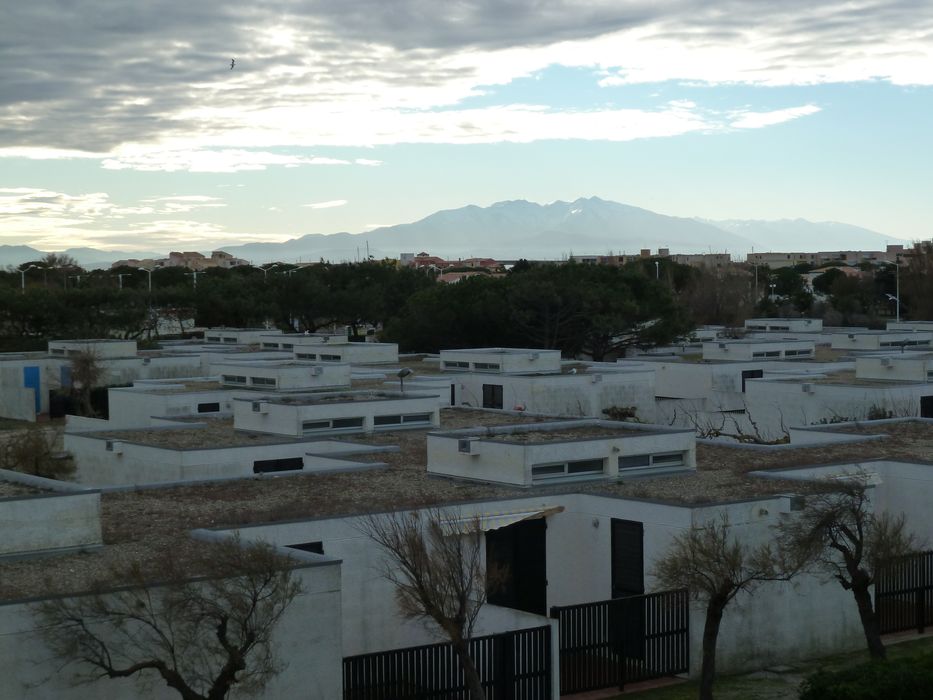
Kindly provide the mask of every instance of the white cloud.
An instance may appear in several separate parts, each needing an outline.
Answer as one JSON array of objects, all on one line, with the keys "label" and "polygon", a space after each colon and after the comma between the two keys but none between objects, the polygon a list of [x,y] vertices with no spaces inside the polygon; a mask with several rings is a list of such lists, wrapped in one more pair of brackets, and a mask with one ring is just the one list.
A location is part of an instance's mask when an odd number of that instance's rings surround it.
[{"label": "white cloud", "polygon": [[325,209],[339,207],[346,205],[349,201],[344,199],[339,199],[306,204],[302,205],[301,206],[313,209]]},{"label": "white cloud", "polygon": [[744,112],[736,113],[729,125],[734,128],[745,129],[756,129],[775,125],[820,112],[820,108],[814,105],[805,105],[799,107],[795,107],[767,112]]},{"label": "white cloud", "polygon": [[[801,85],[881,80],[900,85],[933,85],[933,4],[892,0],[743,2],[570,0],[462,0],[455,9],[418,0],[320,0],[314,3],[254,3],[174,2],[144,4],[127,20],[129,32],[116,32],[101,18],[110,16],[99,0],[51,10],[47,3],[13,3],[4,19],[20,29],[0,45],[0,93],[7,98],[0,111],[3,154],[41,158],[107,155],[104,168],[158,171],[234,172],[321,164],[375,165],[378,161],[291,156],[276,151],[290,146],[359,145],[411,142],[486,142],[540,138],[579,138],[596,119],[571,110],[553,110],[545,115],[502,103],[484,114],[435,111],[457,107],[468,98],[521,77],[534,77],[551,65],[595,70],[604,86],[672,81],[705,84]],[[605,114],[630,135],[645,131],[640,114]],[[230,72],[226,59],[230,46],[238,47],[237,68]],[[465,130],[450,121],[462,117],[476,120]],[[61,71],[61,52],[68,51],[68,72]]]}]

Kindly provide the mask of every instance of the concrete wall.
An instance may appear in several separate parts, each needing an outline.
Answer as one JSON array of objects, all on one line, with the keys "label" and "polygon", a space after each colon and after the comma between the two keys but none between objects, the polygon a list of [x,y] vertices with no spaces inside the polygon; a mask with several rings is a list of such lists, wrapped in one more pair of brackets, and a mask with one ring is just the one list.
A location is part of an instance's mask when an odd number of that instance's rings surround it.
[{"label": "concrete wall", "polygon": [[[339,563],[329,565],[295,569],[293,574],[302,584],[303,592],[295,598],[272,633],[277,658],[285,668],[273,678],[262,694],[266,698],[306,698],[310,700],[332,700],[342,695],[341,627],[340,622],[341,600]],[[179,698],[177,691],[170,690],[158,676],[129,679],[102,679],[86,685],[75,685],[73,667],[59,668],[61,664],[52,657],[36,630],[36,622],[27,603],[14,602],[0,605],[0,656],[3,660],[4,681],[0,686],[0,700],[86,700],[91,697],[97,700],[170,700]],[[235,690],[230,695],[231,700],[252,697]]]},{"label": "concrete wall", "polygon": [[702,355],[704,360],[741,361],[749,361],[766,358],[777,359],[791,359],[812,358],[816,347],[812,341],[802,341],[786,340],[784,341],[759,342],[751,341],[724,341],[704,342],[702,346]]},{"label": "concrete wall", "polygon": [[[176,416],[233,414],[233,400],[248,393],[247,391],[234,391],[227,389],[191,392],[163,393],[170,385],[160,385],[138,386],[127,388],[113,388],[109,390],[109,429],[147,427],[151,425],[153,416],[164,417]],[[204,412],[199,410],[199,405],[219,403],[219,412]]]},{"label": "concrete wall", "polygon": [[303,459],[304,469],[311,471],[316,463],[309,452],[326,454],[335,450],[333,443],[313,440],[226,448],[177,450],[117,441],[117,451],[106,450],[108,440],[86,433],[65,433],[65,449],[72,454],[76,467],[75,480],[82,484],[105,485],[128,485],[254,476],[253,461],[299,457]]},{"label": "concrete wall", "polygon": [[98,545],[102,543],[100,516],[100,495],[98,491],[84,493],[52,494],[0,499],[0,532],[4,533],[0,541],[0,555],[4,555]]},{"label": "concrete wall", "polygon": [[204,334],[204,339],[206,343],[217,343],[223,345],[252,345],[259,344],[263,336],[268,336],[281,335],[281,331],[276,329],[253,328],[249,329],[239,328],[215,328],[206,330]]},{"label": "concrete wall", "polygon": [[[560,350],[519,349],[515,348],[476,348],[471,349],[441,350],[440,355],[440,365],[443,370],[460,372],[471,371],[490,373],[560,373],[561,359]],[[459,366],[465,362],[467,367]]]},{"label": "concrete wall", "polygon": [[822,319],[791,318],[786,319],[778,318],[754,318],[745,320],[744,325],[746,330],[780,331],[799,332],[818,332],[823,330],[823,323]]},{"label": "concrete wall", "polygon": [[838,333],[832,336],[831,345],[833,349],[870,351],[887,349],[892,348],[897,349],[900,344],[906,344],[910,346],[918,346],[922,348],[929,348],[933,339],[933,333],[929,332],[897,331],[864,331],[866,332]]},{"label": "concrete wall", "polygon": [[[439,426],[440,420],[438,396],[412,393],[401,396],[366,400],[324,401],[319,397],[309,395],[305,403],[297,396],[291,401],[280,400],[270,396],[239,399],[233,402],[235,427],[239,430],[246,430],[279,435],[297,437],[307,434],[303,427],[304,422],[317,422],[348,418],[363,418],[362,427],[314,430],[312,434],[339,434],[370,433],[381,430],[420,429]],[[387,425],[375,425],[376,417],[415,415],[428,414],[429,422]],[[260,410],[253,410],[257,404]]]},{"label": "concrete wall", "polygon": [[[870,411],[889,412],[895,417],[919,416],[921,396],[933,395],[933,386],[922,384],[861,385],[831,384],[802,381],[756,381],[748,382],[745,398],[748,411],[761,428],[764,435],[775,436],[782,434],[781,426],[805,426],[868,419]],[[810,390],[804,392],[805,383]]]},{"label": "concrete wall", "polygon": [[469,373],[457,375],[456,404],[477,407],[483,407],[483,384],[502,385],[503,409],[510,410],[519,407],[528,412],[548,415],[604,418],[603,410],[610,407],[633,408],[638,419],[649,423],[654,422],[654,371],[642,371],[575,374],[506,376],[490,374]]},{"label": "concrete wall", "polygon": [[48,345],[48,351],[50,355],[72,356],[81,353],[90,353],[101,359],[121,358],[137,355],[137,342],[133,340],[95,339],[78,339],[76,340],[49,340]]},{"label": "concrete wall", "polygon": [[929,382],[933,377],[933,359],[930,355],[922,354],[918,356],[911,354],[898,354],[885,357],[876,356],[856,358],[856,376],[861,379],[873,379],[886,381]]},{"label": "concrete wall", "polygon": [[[314,364],[309,362],[279,361],[242,363],[231,360],[212,363],[213,369],[220,373],[222,382],[227,386],[250,386],[263,390],[301,390],[350,388],[350,364],[326,363]],[[275,381],[274,385],[256,382],[256,378]],[[241,377],[245,382],[238,381]]]},{"label": "concrete wall", "polygon": [[[679,469],[695,469],[695,440],[692,432],[669,432],[637,434],[623,434],[618,436],[587,439],[576,439],[570,434],[565,441],[560,441],[559,435],[544,443],[520,443],[520,434],[525,431],[517,430],[515,438],[512,442],[507,434],[501,435],[502,440],[485,439],[480,431],[476,436],[468,430],[427,435],[428,472],[461,478],[525,486],[574,480],[638,475],[642,476],[667,470],[652,468],[619,470],[618,460],[624,456],[685,452],[684,465]],[[603,459],[603,473],[598,477],[588,476],[542,479],[535,479],[532,471],[535,466],[590,459]],[[460,452],[460,441],[469,440],[469,452]]]}]

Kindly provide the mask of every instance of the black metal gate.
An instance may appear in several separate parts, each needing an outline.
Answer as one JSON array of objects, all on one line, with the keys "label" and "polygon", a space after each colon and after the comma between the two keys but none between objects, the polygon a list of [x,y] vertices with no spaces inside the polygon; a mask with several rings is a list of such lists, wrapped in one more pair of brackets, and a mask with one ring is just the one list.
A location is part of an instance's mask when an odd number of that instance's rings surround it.
[{"label": "black metal gate", "polygon": [[559,621],[560,690],[564,694],[614,687],[624,688],[624,684],[689,672],[689,599],[686,589],[625,597],[578,605],[551,608],[551,616]]},{"label": "black metal gate", "polygon": [[914,629],[922,633],[927,626],[933,625],[933,551],[926,551],[905,557],[878,571],[875,583],[875,608],[881,633],[884,634]]},{"label": "black metal gate", "polygon": [[[469,694],[458,659],[450,643],[439,643],[343,658],[343,700],[468,700]],[[552,693],[551,627],[545,626],[470,639],[470,653],[479,673],[488,700],[548,700]]]}]

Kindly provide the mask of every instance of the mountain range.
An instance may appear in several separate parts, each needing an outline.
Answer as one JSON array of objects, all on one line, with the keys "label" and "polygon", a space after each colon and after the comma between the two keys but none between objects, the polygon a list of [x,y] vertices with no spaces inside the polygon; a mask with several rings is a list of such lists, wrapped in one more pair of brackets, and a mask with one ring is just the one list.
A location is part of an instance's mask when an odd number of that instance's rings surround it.
[{"label": "mountain range", "polygon": [[[905,242],[858,226],[835,222],[813,222],[801,219],[770,221],[746,220],[717,221],[666,216],[645,209],[592,197],[569,202],[559,201],[543,205],[522,200],[499,202],[485,208],[474,205],[436,212],[416,222],[382,227],[363,233],[308,234],[279,243],[224,244],[217,248],[257,264],[273,261],[293,262],[325,259],[333,262],[398,256],[401,252],[426,252],[450,259],[466,257],[557,259],[573,254],[635,253],[644,248],[668,248],[673,253],[728,252],[739,258],[751,251],[883,250],[886,244]],[[85,267],[101,267],[123,258],[165,257],[167,253],[94,250],[90,248],[70,248],[59,252],[72,256]],[[0,246],[0,265],[18,265],[41,257],[46,253],[26,246]]]}]

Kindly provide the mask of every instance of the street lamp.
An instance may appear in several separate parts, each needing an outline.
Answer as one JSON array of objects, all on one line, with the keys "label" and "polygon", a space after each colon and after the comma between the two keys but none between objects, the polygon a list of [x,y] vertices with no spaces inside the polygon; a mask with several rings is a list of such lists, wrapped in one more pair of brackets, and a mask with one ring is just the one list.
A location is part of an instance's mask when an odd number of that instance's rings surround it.
[{"label": "street lamp", "polygon": [[403,368],[398,371],[397,375],[400,380],[400,389],[401,393],[404,393],[404,378],[412,374],[413,370],[409,368]]},{"label": "street lamp", "polygon": [[890,294],[886,295],[896,301],[896,322],[900,323],[900,304],[901,306],[899,287],[899,270],[900,268],[899,261],[895,262],[887,261],[880,261],[884,264],[895,266],[896,274],[896,290],[893,298]]},{"label": "street lamp", "polygon": [[148,291],[151,295],[152,287],[152,275],[153,269],[145,268],[137,268],[141,271],[145,271],[148,275]]},{"label": "street lamp", "polygon": [[25,272],[31,269],[37,268],[39,266],[33,265],[28,266],[28,267],[20,269],[19,271],[21,275],[21,293],[25,294]]},{"label": "street lamp", "polygon": [[197,285],[197,277],[199,274],[203,274],[204,271],[200,270],[197,270],[189,273],[185,273],[186,276],[192,276],[193,280],[193,288],[196,289]]},{"label": "street lamp", "polygon": [[656,280],[659,280],[659,261],[655,260],[654,264],[656,268]]},{"label": "street lamp", "polygon": [[268,271],[278,266],[278,263],[274,263],[268,267],[263,267],[250,264],[250,267],[260,270],[264,273],[264,284],[267,279],[267,275]]},{"label": "street lamp", "polygon": [[776,287],[776,283],[770,283],[769,286],[771,290],[771,293],[769,297],[770,301],[774,301],[775,300],[776,292],[775,293]]}]

